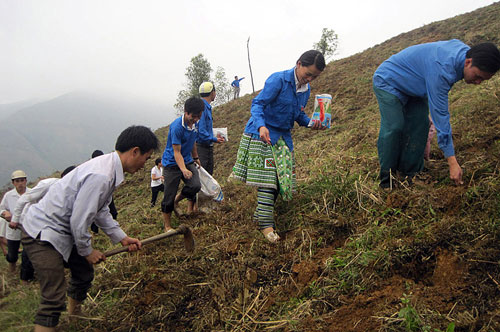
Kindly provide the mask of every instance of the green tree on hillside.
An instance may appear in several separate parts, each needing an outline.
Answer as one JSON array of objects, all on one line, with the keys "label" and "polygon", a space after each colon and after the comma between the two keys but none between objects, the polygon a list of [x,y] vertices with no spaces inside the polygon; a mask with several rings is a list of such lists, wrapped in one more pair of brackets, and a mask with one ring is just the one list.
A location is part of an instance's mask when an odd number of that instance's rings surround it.
[{"label": "green tree on hillside", "polygon": [[174,107],[180,115],[182,113],[185,100],[191,96],[197,96],[199,87],[202,82],[210,80],[210,75],[213,70],[208,60],[207,61],[201,53],[191,59],[190,64],[187,68],[185,74],[187,81],[186,89],[179,91],[176,103],[175,102]]},{"label": "green tree on hillside", "polygon": [[323,28],[321,37],[319,42],[313,44],[313,49],[320,51],[324,55],[325,59],[328,59],[335,55],[338,45],[338,36],[333,29]]},{"label": "green tree on hillside", "polygon": [[219,66],[216,71],[214,77],[213,82],[216,88],[216,98],[212,105],[214,106],[221,105],[231,100],[232,94],[233,92],[231,88],[229,80],[226,77],[225,69]]},{"label": "green tree on hillside", "polygon": [[192,96],[198,96],[199,92],[198,90],[201,83],[205,81],[209,81],[213,82],[216,88],[217,95],[215,100],[212,105],[215,106],[223,104],[231,100],[232,92],[229,80],[227,79],[225,71],[223,67],[218,66],[213,78],[211,77],[212,67],[208,60],[207,61],[201,53],[191,59],[190,64],[186,71],[185,75],[187,79],[187,82],[184,89],[179,91],[177,99],[174,105],[178,115],[183,114],[183,107],[185,100]]}]

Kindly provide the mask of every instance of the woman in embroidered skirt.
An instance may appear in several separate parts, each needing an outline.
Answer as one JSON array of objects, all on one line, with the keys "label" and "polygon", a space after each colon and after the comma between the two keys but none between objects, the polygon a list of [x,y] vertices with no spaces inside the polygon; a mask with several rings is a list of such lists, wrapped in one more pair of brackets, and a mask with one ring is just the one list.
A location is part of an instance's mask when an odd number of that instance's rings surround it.
[{"label": "woman in embroidered skirt", "polygon": [[[258,222],[259,228],[267,240],[274,243],[281,239],[275,231],[274,214],[274,206],[278,193],[282,194],[284,200],[289,200],[296,185],[294,167],[293,144],[291,133],[295,121],[302,126],[309,126],[310,118],[303,112],[311,92],[309,83],[318,77],[325,67],[325,60],[320,51],[310,50],[301,55],[294,68],[272,74],[266,81],[263,90],[252,100],[251,116],[246,126],[240,142],[236,163],[233,168],[235,178],[258,187],[258,201],[254,216],[254,221]],[[324,129],[319,121],[314,121],[312,129]]]}]

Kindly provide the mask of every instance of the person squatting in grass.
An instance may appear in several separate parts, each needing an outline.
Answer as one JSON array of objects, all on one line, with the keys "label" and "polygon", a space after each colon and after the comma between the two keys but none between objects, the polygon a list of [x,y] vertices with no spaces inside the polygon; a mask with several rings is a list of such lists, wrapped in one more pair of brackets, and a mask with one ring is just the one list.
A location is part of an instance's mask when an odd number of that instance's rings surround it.
[{"label": "person squatting in grass", "polygon": [[161,162],[161,158],[157,158],[155,161],[155,165],[151,170],[151,188],[152,194],[150,207],[154,207],[156,203],[157,197],[160,191],[162,192],[164,191],[164,187],[163,183],[164,179],[163,174],[162,176],[163,168]]},{"label": "person squatting in grass", "polygon": [[[30,206],[38,202],[46,193],[50,187],[53,184],[60,180],[59,178],[49,178],[39,181],[38,184],[33,188],[27,188],[26,192],[17,200],[9,226],[14,229],[18,229],[21,233],[21,227],[27,212]],[[23,250],[22,254],[22,258],[20,278],[23,283],[34,279],[34,269],[32,264],[27,255],[26,250]],[[61,173],[61,177],[63,177],[76,167],[74,166],[70,166]]]},{"label": "person squatting in grass", "polygon": [[[143,168],[146,161],[158,147],[158,139],[150,129],[142,126],[131,126],[123,131],[118,138],[115,147],[116,151],[88,161],[80,165],[59,181],[53,184],[41,200],[30,207],[23,222],[23,231],[22,242],[33,265],[40,283],[41,297],[40,304],[35,317],[35,332],[46,331],[55,331],[61,313],[65,308],[66,289],[69,299],[68,314],[73,315],[79,313],[81,303],[86,297],[94,275],[93,265],[107,259],[101,251],[92,248],[89,227],[93,221],[114,243],[119,242],[131,251],[140,250],[142,243],[137,239],[128,237],[109,213],[109,206],[113,191],[124,181],[124,172],[132,174]],[[64,262],[69,265],[71,276],[68,290],[65,283]]]},{"label": "person squatting in grass", "polygon": [[[11,178],[12,184],[14,185],[14,189],[7,191],[0,202],[0,216],[6,220],[8,226],[5,232],[5,237],[7,240],[7,245],[8,251],[6,257],[6,259],[9,264],[9,268],[12,273],[15,273],[19,250],[21,242],[21,231],[9,223],[11,223],[13,215],[17,200],[27,191],[27,176],[23,170],[17,170],[12,173]],[[24,269],[27,265],[26,259],[22,260],[25,264],[21,264],[21,280],[28,281],[29,277]]]},{"label": "person squatting in grass", "polygon": [[[198,170],[196,168],[195,163],[200,165],[196,144],[198,132],[197,124],[205,107],[204,103],[199,97],[192,97],[187,99],[184,105],[184,114],[172,122],[169,128],[167,143],[162,158],[164,182],[164,195],[161,208],[164,221],[164,232],[172,231],[171,222],[171,214],[173,210],[179,217],[178,203],[185,198],[188,200],[187,214],[192,213],[196,199],[196,194],[200,191],[201,187]],[[181,178],[185,184],[181,192],[177,195],[177,191]]]},{"label": "person squatting in grass", "polygon": [[[267,240],[274,243],[280,239],[279,235],[275,232],[274,211],[274,205],[279,192],[284,193],[283,197],[291,197],[291,193],[296,185],[294,167],[293,143],[291,133],[295,121],[302,126],[308,126],[310,119],[303,111],[310,95],[310,82],[317,78],[325,68],[325,61],[323,56],[319,51],[311,50],[301,55],[294,68],[272,74],[266,81],[263,90],[253,99],[251,109],[251,116],[247,123],[239,145],[236,162],[233,168],[235,178],[247,183],[258,187],[258,203],[253,218],[258,224],[261,231]],[[276,161],[273,155],[273,149],[283,151],[285,155],[284,162]],[[312,129],[324,129],[319,121],[315,121]],[[279,177],[277,173],[287,173]]]},{"label": "person squatting in grass", "polygon": [[478,84],[491,78],[500,68],[500,51],[493,43],[482,43],[471,48],[457,39],[446,41],[441,41],[411,46],[392,56],[381,64],[375,72],[373,78],[373,88],[378,101],[381,118],[380,132],[377,144],[380,166],[380,188],[392,188],[392,176],[399,172],[402,177],[411,178],[423,169],[424,155],[429,129],[429,112],[437,132],[438,144],[448,162],[450,178],[456,184],[462,184],[462,170],[455,156],[448,106],[448,94],[454,83],[463,79],[468,84]]}]

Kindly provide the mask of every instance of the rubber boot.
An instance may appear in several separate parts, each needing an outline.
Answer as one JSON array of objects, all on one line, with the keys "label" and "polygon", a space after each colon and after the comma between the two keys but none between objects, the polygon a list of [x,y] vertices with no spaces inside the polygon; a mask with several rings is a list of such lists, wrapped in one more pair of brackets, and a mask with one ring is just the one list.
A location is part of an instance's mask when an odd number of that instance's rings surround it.
[{"label": "rubber boot", "polygon": [[47,327],[36,324],[34,326],[34,332],[55,332],[56,330],[56,328],[54,327]]}]

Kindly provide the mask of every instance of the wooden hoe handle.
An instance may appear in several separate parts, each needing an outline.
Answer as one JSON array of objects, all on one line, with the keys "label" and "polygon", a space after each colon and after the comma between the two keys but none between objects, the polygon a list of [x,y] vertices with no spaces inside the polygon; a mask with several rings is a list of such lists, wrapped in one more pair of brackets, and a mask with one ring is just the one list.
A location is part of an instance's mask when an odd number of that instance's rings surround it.
[{"label": "wooden hoe handle", "polygon": [[[184,235],[184,239],[186,250],[191,253],[194,249],[194,239],[190,228],[186,225],[182,224],[175,230],[153,236],[145,239],[140,242],[144,245],[157,241],[173,236],[180,235],[180,234]],[[115,249],[104,252],[104,256],[108,257],[124,252],[128,252],[128,246],[124,246]]]}]

